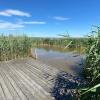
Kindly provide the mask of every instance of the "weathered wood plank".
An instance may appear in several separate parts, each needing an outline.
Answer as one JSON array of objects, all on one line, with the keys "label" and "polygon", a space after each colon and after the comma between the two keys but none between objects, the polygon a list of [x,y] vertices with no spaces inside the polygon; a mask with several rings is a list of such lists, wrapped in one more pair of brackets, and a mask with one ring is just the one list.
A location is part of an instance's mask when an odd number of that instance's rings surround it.
[{"label": "weathered wood plank", "polygon": [[13,100],[13,98],[5,83],[4,80],[0,74],[0,83],[4,92],[6,98],[4,99],[7,100]]},{"label": "weathered wood plank", "polygon": [[[31,69],[27,68],[29,69],[25,68],[24,69],[25,65],[20,64],[21,67],[19,68],[18,64],[15,66],[20,69],[20,70],[24,72],[24,74],[29,75],[27,76],[31,78],[31,80],[33,80],[42,87],[46,90],[50,90],[50,85],[47,81],[46,83],[46,78],[45,80],[39,76],[42,76],[40,74],[35,72],[35,69],[32,73]],[[33,72],[34,72],[34,73],[33,74]]]},{"label": "weathered wood plank", "polygon": [[6,99],[5,96],[4,91],[0,82],[0,100],[5,100]]},{"label": "weathered wood plank", "polygon": [[[8,69],[12,72],[9,73],[14,80],[23,92],[29,100],[31,100],[35,99],[34,96],[34,91],[32,92],[30,92],[30,88],[31,89],[27,83],[26,84],[25,80],[21,79],[23,78],[19,76],[14,69],[12,69],[11,65],[7,64],[8,65]],[[7,70],[6,69],[6,71],[7,71]],[[37,99],[36,98],[36,100],[37,100]]]},{"label": "weathered wood plank", "polygon": [[4,69],[3,71],[10,82],[17,93],[20,99],[23,100],[27,100],[26,96],[25,96],[19,87],[16,83]]},{"label": "weathered wood plank", "polygon": [[15,90],[6,76],[4,72],[3,74],[3,70],[1,69],[0,73],[2,77],[3,78],[6,85],[11,94],[13,98],[13,100],[20,100],[20,98]]},{"label": "weathered wood plank", "polygon": [[52,86],[53,88],[54,83],[53,79],[55,79],[56,75],[60,71],[47,65],[42,63],[42,62],[35,60],[34,60],[30,58],[26,58],[26,59],[13,60],[4,62],[0,62],[0,100],[54,100],[50,93],[51,91]]}]

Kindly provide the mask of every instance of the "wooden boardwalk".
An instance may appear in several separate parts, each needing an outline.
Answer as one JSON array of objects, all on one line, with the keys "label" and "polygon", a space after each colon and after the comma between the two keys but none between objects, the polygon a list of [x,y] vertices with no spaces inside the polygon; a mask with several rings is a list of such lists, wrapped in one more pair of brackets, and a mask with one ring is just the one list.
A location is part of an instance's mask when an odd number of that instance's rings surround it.
[{"label": "wooden boardwalk", "polygon": [[59,70],[55,68],[48,66],[39,61],[31,59],[32,58],[24,58],[26,59],[14,60],[4,62],[0,62],[0,100],[54,100],[54,96],[53,98],[50,93],[55,81],[55,76],[56,78],[57,73],[59,73]]}]

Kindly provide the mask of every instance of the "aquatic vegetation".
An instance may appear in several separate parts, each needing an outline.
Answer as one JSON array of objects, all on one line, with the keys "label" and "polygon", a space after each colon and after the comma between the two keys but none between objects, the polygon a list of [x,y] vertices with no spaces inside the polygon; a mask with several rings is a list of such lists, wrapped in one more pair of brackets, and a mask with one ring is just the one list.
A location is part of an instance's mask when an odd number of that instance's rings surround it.
[{"label": "aquatic vegetation", "polygon": [[15,36],[17,37],[13,36],[12,37],[8,36],[2,36],[4,35],[0,36],[0,61],[4,61],[7,60],[19,58],[29,56],[30,54],[31,43],[30,38],[29,38],[25,36]]},{"label": "aquatic vegetation", "polygon": [[86,54],[86,60],[83,72],[85,77],[89,83],[87,86],[87,88],[83,89],[82,88],[81,99],[84,100],[100,100],[100,27],[96,27],[96,30],[94,31],[92,31],[92,33],[96,33],[90,37],[89,38],[88,44],[86,52],[87,56]]},{"label": "aquatic vegetation", "polygon": [[81,38],[74,38],[70,37],[66,38],[65,37],[57,38],[38,38],[32,37],[34,38],[31,38],[33,42],[32,41],[33,47],[36,46],[34,47],[47,46],[56,47],[60,48],[64,48],[72,41],[71,45],[68,46],[68,48],[76,48],[74,49],[81,48],[86,48],[87,47],[87,43],[88,39],[87,37]]}]

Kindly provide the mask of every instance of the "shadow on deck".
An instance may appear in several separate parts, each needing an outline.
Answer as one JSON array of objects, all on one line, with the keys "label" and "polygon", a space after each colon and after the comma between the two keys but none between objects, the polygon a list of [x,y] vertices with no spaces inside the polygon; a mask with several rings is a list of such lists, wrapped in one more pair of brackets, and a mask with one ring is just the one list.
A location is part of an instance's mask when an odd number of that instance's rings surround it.
[{"label": "shadow on deck", "polygon": [[85,86],[85,83],[83,78],[78,76],[73,76],[67,73],[63,72],[62,72],[58,74],[55,81],[55,84],[52,90],[52,93],[51,93],[54,98],[55,96],[55,100],[78,100],[79,94],[77,90],[77,89],[82,87]]}]

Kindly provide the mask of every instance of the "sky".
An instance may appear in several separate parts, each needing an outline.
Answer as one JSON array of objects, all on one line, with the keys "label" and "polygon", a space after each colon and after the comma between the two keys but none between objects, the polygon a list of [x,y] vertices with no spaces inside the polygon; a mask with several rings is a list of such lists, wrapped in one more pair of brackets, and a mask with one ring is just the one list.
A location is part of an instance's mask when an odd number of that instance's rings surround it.
[{"label": "sky", "polygon": [[0,0],[0,31],[1,35],[2,33],[7,35],[10,34],[20,35],[25,34],[29,36],[38,37],[58,37],[58,34],[68,34],[73,37],[82,37],[88,34],[91,30],[91,26],[94,25],[100,25],[100,0]]}]

